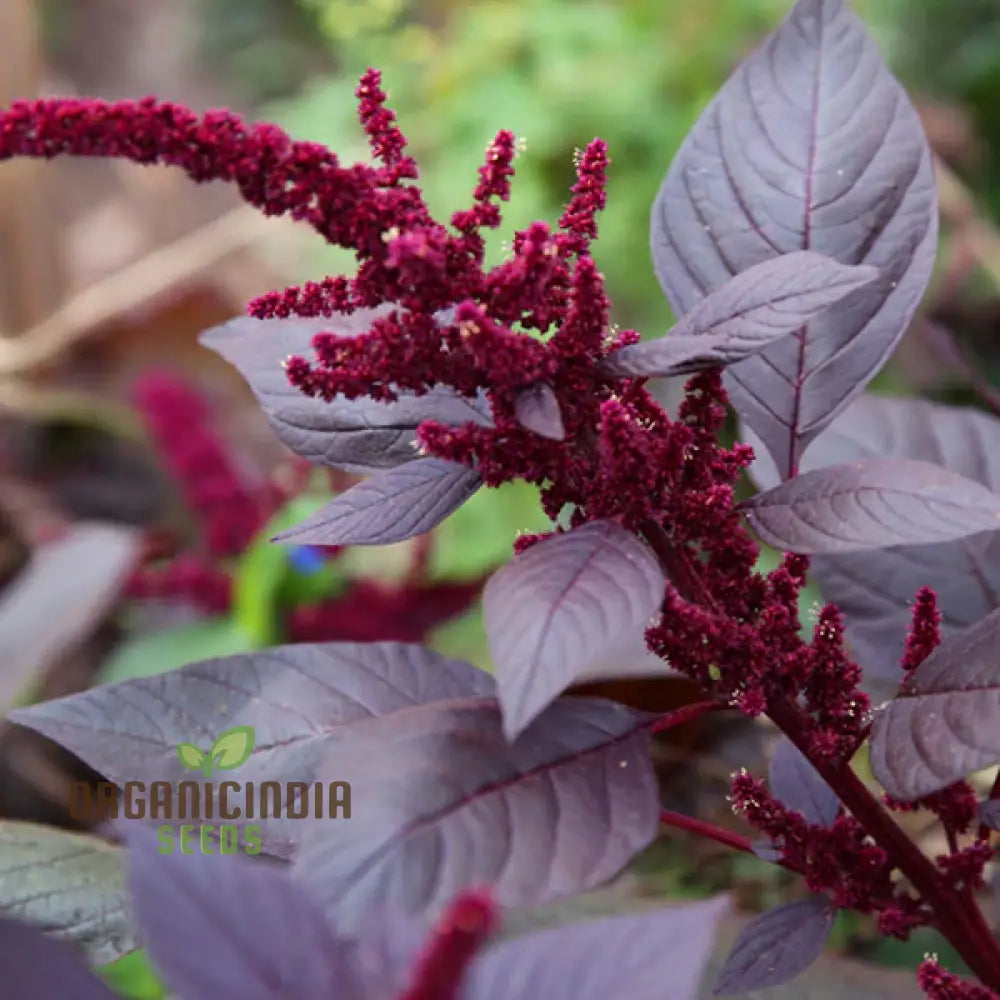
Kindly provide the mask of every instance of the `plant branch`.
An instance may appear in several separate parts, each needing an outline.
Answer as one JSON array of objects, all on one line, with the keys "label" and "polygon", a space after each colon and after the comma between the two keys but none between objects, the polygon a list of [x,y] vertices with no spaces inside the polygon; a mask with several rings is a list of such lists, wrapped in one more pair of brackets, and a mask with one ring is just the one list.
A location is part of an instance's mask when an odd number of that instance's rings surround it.
[{"label": "plant branch", "polygon": [[932,907],[938,929],[951,943],[982,982],[992,988],[1000,987],[1000,952],[979,909],[956,891],[933,863],[903,831],[846,762],[834,762],[817,758],[811,753],[808,718],[802,710],[790,700],[769,705],[768,716],[810,761],[852,814],[879,845],[887,851],[894,865],[908,878],[925,902]]},{"label": "plant branch", "polygon": [[733,849],[747,853],[754,853],[751,841],[747,838],[711,823],[670,810],[661,809],[660,820],[664,825],[698,834]]},{"label": "plant branch", "polygon": [[[933,909],[936,926],[985,985],[1000,989],[1000,951],[978,907],[962,894],[958,893],[934,864],[905,833],[845,761],[836,762],[818,757],[813,751],[811,736],[812,719],[794,702],[788,698],[769,704],[767,714],[774,723],[808,759],[874,841],[886,851],[893,865],[907,877],[924,901]],[[710,608],[718,607],[687,553],[682,553],[659,526],[651,522],[642,524],[640,530],[656,553],[664,569],[683,596]],[[664,823],[698,833],[739,850],[752,851],[749,840],[702,821],[664,810],[660,817]]]},{"label": "plant branch", "polygon": [[694,720],[709,712],[725,709],[727,706],[719,702],[707,700],[690,704],[666,713],[654,722],[651,730],[653,734],[661,733],[675,727]]},{"label": "plant branch", "polygon": [[640,523],[639,529],[642,536],[654,551],[669,579],[683,596],[709,608],[717,608],[717,602],[706,586],[689,554],[682,548],[674,544],[665,530],[651,518]]}]

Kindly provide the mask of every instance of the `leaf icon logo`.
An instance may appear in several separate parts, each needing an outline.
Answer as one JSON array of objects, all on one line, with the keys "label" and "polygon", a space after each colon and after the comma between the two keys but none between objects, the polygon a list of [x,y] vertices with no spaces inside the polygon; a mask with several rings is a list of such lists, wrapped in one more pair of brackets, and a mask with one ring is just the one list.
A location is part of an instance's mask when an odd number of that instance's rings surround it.
[{"label": "leaf icon logo", "polygon": [[254,748],[255,740],[254,728],[250,726],[237,726],[224,731],[215,741],[210,752],[212,763],[215,768],[227,770],[237,768],[248,760]]},{"label": "leaf icon logo", "polygon": [[215,769],[229,770],[239,767],[248,760],[255,746],[255,734],[252,726],[237,726],[226,730],[219,735],[207,753],[191,743],[180,743],[177,748],[178,757],[182,765],[188,770],[202,770],[206,778],[210,778]]}]

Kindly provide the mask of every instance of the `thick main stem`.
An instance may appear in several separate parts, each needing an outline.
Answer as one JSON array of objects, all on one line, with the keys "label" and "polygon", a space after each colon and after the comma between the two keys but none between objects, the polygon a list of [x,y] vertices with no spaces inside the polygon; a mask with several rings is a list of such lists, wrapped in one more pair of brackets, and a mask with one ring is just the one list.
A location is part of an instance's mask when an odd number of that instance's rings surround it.
[{"label": "thick main stem", "polygon": [[772,704],[767,712],[770,718],[811,762],[824,779],[876,843],[887,851],[893,863],[910,881],[921,897],[933,910],[937,928],[957,950],[971,970],[987,985],[994,989],[1000,988],[1000,951],[978,907],[955,891],[944,876],[895,822],[846,762],[837,763],[814,758],[810,751],[807,716],[791,700]]},{"label": "thick main stem", "polygon": [[[966,896],[957,892],[933,863],[904,832],[846,762],[834,762],[814,758],[809,737],[809,717],[790,698],[768,705],[768,716],[809,760],[872,839],[887,852],[892,862],[909,880],[934,913],[936,927],[955,948],[972,971],[988,987],[1000,990],[1000,951],[978,907]],[[708,608],[717,608],[717,604],[689,555],[678,548],[659,525],[651,521],[641,525],[640,530],[657,555],[665,571],[683,596]],[[695,829],[697,824],[685,818],[684,828]],[[746,849],[735,841],[730,846]]]}]

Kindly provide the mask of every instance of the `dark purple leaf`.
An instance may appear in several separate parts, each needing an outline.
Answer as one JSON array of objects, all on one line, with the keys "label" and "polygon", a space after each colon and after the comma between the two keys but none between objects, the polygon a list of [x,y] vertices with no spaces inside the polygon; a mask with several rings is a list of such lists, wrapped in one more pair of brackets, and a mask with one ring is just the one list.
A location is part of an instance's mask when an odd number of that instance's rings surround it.
[{"label": "dark purple leaf", "polygon": [[826,827],[831,826],[838,815],[841,801],[808,760],[785,736],[778,743],[769,768],[768,781],[771,792],[784,806],[803,815],[810,824]]},{"label": "dark purple leaf", "polygon": [[684,374],[717,365],[731,365],[761,351],[805,326],[815,317],[857,289],[871,283],[879,275],[875,268],[864,266],[848,267],[813,251],[794,251],[747,268],[699,301],[663,338],[621,348],[607,357],[601,367],[610,374],[645,377]]},{"label": "dark purple leaf", "polygon": [[978,483],[936,464],[910,459],[873,459],[822,468],[800,475],[750,499],[741,506],[749,524],[766,543],[783,550],[801,553],[838,553],[910,543],[928,543],[968,537],[1000,523],[1000,497]]},{"label": "dark purple leaf", "polygon": [[1000,799],[989,799],[979,804],[978,813],[979,822],[993,830],[1000,830]]},{"label": "dark purple leaf", "polygon": [[325,546],[388,544],[403,541],[431,530],[463,504],[481,485],[482,481],[476,472],[456,463],[434,458],[423,458],[376,474],[345,492],[302,523],[277,535],[273,540]]},{"label": "dark purple leaf", "polygon": [[634,640],[662,602],[666,579],[653,553],[633,534],[614,521],[594,521],[536,543],[499,570],[487,583],[483,595],[483,613],[503,709],[505,731],[512,740],[550,703],[575,681],[588,676],[592,666],[608,663],[608,654],[627,640]]},{"label": "dark purple leaf", "polygon": [[471,884],[490,885],[501,906],[538,903],[585,891],[608,880],[655,837],[658,825],[658,793],[651,763],[648,719],[621,705],[597,699],[565,698],[558,701],[511,746],[504,735],[499,707],[494,699],[476,698],[423,705],[346,727],[332,736],[320,780],[350,781],[353,792],[350,821],[312,821],[294,865],[297,876],[320,892],[336,922],[350,933],[373,906],[395,906],[409,913],[434,912]]},{"label": "dark purple leaf", "polygon": [[[191,743],[204,750],[226,729],[236,726],[254,726],[256,742],[251,756],[238,772],[241,781],[310,781],[324,755],[324,743],[341,725],[435,700],[493,695],[496,686],[488,674],[466,663],[445,658],[419,645],[388,643],[297,644],[200,662],[163,674],[101,687],[12,712],[8,718],[54,739],[113,782],[191,779],[176,756],[179,743]],[[304,822],[273,818],[260,821],[264,851],[284,858],[292,855]],[[212,780],[223,781],[229,776],[222,772]]]},{"label": "dark purple leaf", "polygon": [[354,978],[347,945],[336,939],[318,903],[281,868],[235,855],[157,853],[157,840],[150,830],[133,830],[128,837],[129,882],[134,911],[150,957],[168,985],[185,1000],[219,1000],[222,996],[245,1000],[361,1000],[363,994]]},{"label": "dark purple leaf", "polygon": [[730,995],[780,985],[791,980],[807,969],[820,954],[832,929],[835,911],[825,897],[814,896],[805,901],[782,905],[758,917],[745,927],[739,936],[725,963],[714,991],[715,995]]},{"label": "dark purple leaf", "polygon": [[613,997],[643,1000],[694,1000],[710,956],[717,925],[730,906],[726,896],[636,915],[610,917],[547,929],[501,943],[476,960],[463,990],[462,1000],[607,1000]]},{"label": "dark purple leaf", "polygon": [[800,0],[783,24],[736,71],[702,115],[673,162],[652,208],[651,246],[655,271],[676,315],[681,316],[737,274],[758,263],[797,250],[812,250],[847,265],[868,264],[879,268],[880,278],[811,321],[804,330],[729,368],[724,379],[736,409],[763,440],[785,477],[798,463],[804,448],[877,372],[902,335],[922,295],[933,266],[937,233],[936,187],[930,152],[915,110],[845,0]]},{"label": "dark purple leaf", "polygon": [[291,354],[313,358],[312,339],[322,331],[354,336],[367,332],[373,321],[392,312],[395,307],[387,306],[324,319],[261,319],[239,317],[203,333],[199,341],[231,363],[249,384],[277,435],[290,450],[314,462],[361,473],[391,468],[419,457],[415,444],[415,430],[422,421],[433,420],[452,426],[468,422],[491,425],[490,408],[483,395],[475,400],[461,396],[448,387],[440,386],[419,397],[401,389],[395,402],[387,403],[363,397],[350,401],[338,396],[328,403],[305,395],[288,383],[283,363]]},{"label": "dark purple leaf", "polygon": [[0,917],[0,983],[4,1000],[47,1000],[51,998],[65,998],[75,1000],[117,1000],[115,994],[90,972],[82,958],[67,944],[49,938],[35,928]]},{"label": "dark purple leaf", "polygon": [[558,401],[550,385],[543,381],[520,391],[515,402],[515,415],[521,425],[539,435],[548,439],[560,441],[566,437]]},{"label": "dark purple leaf", "polygon": [[968,629],[943,641],[907,678],[903,689],[876,717],[871,730],[870,759],[873,774],[890,795],[907,802],[939,790],[977,770],[1000,763],[1000,657],[996,656],[1000,639],[1000,609]]},{"label": "dark purple leaf", "polygon": [[[937,594],[944,636],[955,634],[1000,607],[1000,531],[990,531],[956,541],[917,546],[899,546],[877,551],[813,557],[810,569],[826,600],[836,603],[845,613],[850,650],[865,669],[865,687],[879,698],[890,697],[902,679],[900,663],[914,595],[921,586],[932,585]],[[807,449],[801,467],[803,471],[862,459],[889,457],[927,460],[946,467],[993,490],[1000,490],[1000,420],[971,408],[946,406],[921,400],[865,394],[857,400]],[[763,490],[779,483],[777,471],[765,452],[758,449],[758,458],[750,472]],[[754,445],[753,435],[744,428],[743,439]]]},{"label": "dark purple leaf", "polygon": [[133,530],[111,524],[83,523],[73,527],[62,537],[38,548],[25,568],[3,591],[0,597],[0,710],[19,695],[23,686],[40,670],[50,665],[51,660],[83,640],[108,611],[119,595],[123,583],[139,553],[140,535]]},{"label": "dark purple leaf", "polygon": [[97,837],[27,822],[0,819],[0,914],[30,923],[79,948],[93,965],[109,964],[138,947],[134,926],[127,906],[121,848]]},{"label": "dark purple leaf", "polygon": [[763,839],[751,842],[751,848],[754,854],[760,859],[770,863],[778,863],[782,858],[783,854],[782,850],[778,848],[769,840]]}]

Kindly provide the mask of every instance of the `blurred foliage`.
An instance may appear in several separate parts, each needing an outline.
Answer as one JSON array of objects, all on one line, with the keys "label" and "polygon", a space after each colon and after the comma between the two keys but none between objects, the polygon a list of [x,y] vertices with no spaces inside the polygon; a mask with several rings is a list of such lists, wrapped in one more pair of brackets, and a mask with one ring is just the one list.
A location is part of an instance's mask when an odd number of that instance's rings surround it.
[{"label": "blurred foliage", "polygon": [[147,633],[138,632],[125,639],[102,665],[96,683],[105,684],[164,673],[197,661],[248,652],[261,647],[228,616],[218,616]]},{"label": "blurred foliage", "polygon": [[1000,218],[1000,2],[992,0],[888,0],[886,14],[899,26],[890,56],[894,66],[907,83],[921,93],[958,105],[971,116],[975,136],[981,147],[981,161],[970,177],[979,193],[984,195],[994,218]]},{"label": "blurred foliage", "polygon": [[409,0],[300,0],[300,7],[317,15],[322,34],[333,43],[354,42],[372,33],[390,29],[405,11]]},{"label": "blurred foliage", "polygon": [[250,104],[294,93],[314,74],[335,67],[335,62],[328,48],[323,46],[317,18],[307,5],[281,0],[199,0],[199,23],[202,28],[200,43],[203,61],[218,68],[218,78],[227,80]]},{"label": "blurred foliage", "polygon": [[166,1000],[168,993],[156,975],[143,949],[139,949],[124,956],[117,961],[103,967],[98,970],[101,977],[115,993],[127,1000]]}]

